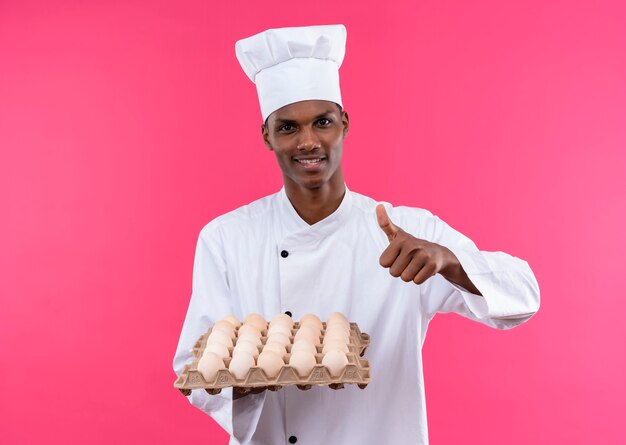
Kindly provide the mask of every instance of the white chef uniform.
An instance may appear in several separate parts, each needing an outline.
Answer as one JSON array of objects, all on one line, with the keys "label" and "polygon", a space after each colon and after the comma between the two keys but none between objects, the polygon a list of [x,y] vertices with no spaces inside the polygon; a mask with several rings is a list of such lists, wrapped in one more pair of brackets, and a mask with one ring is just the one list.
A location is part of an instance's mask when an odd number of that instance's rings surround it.
[{"label": "white chef uniform", "polygon": [[217,218],[203,228],[198,241],[193,274],[193,292],[174,361],[174,369],[178,374],[192,359],[190,351],[198,337],[216,321],[230,314],[243,319],[249,312],[258,312],[268,319],[279,313],[290,311],[296,320],[309,311],[325,319],[333,311],[340,311],[371,335],[371,345],[365,354],[371,365],[371,382],[364,391],[352,384],[336,391],[322,386],[303,391],[293,387],[244,397],[233,402],[231,389],[213,397],[202,390],[194,390],[189,398],[192,404],[209,414],[232,436],[231,443],[272,444],[292,443],[296,439],[298,445],[341,444],[428,444],[427,425],[421,350],[429,322],[436,313],[454,312],[498,329],[508,329],[528,320],[539,308],[539,288],[527,262],[504,253],[479,251],[472,241],[426,210],[386,205],[388,214],[393,222],[416,237],[446,246],[456,255],[470,279],[484,296],[477,296],[437,275],[418,286],[393,277],[379,263],[379,257],[388,244],[387,237],[378,225],[375,213],[376,201],[347,190],[340,206],[333,214],[313,225],[308,225],[294,210],[284,190]]}]

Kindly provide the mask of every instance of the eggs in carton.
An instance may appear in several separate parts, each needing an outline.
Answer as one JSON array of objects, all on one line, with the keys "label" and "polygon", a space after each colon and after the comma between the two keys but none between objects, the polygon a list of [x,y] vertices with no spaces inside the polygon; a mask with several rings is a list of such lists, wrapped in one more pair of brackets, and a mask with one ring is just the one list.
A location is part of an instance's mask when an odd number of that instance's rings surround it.
[{"label": "eggs in carton", "polygon": [[296,385],[301,389],[309,389],[313,384],[339,389],[346,383],[356,384],[364,389],[371,380],[369,362],[362,357],[369,343],[369,335],[360,332],[356,323],[350,323],[343,314],[335,312],[323,323],[315,314],[305,314],[297,323],[287,314],[276,315],[269,324],[260,314],[249,314],[242,322],[232,315],[215,323],[198,341],[193,351],[195,359],[191,364],[186,366],[174,384],[184,395],[189,395],[192,389],[204,389],[211,394],[216,394],[226,387],[233,387],[239,392],[246,393],[253,388],[266,387],[271,390],[277,390],[284,386]]}]

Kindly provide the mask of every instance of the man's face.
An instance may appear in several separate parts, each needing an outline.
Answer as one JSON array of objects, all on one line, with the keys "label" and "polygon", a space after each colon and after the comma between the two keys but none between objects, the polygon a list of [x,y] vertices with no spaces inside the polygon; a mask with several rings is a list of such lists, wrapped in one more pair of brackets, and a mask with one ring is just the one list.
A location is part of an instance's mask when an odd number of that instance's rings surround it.
[{"label": "man's face", "polygon": [[328,101],[316,100],[309,100],[287,105],[272,113],[262,128],[264,142],[275,154],[285,182],[292,182],[297,186],[309,189],[318,188],[334,180],[343,184],[343,177],[341,171],[342,144],[350,126],[347,113],[341,111],[337,104]]}]

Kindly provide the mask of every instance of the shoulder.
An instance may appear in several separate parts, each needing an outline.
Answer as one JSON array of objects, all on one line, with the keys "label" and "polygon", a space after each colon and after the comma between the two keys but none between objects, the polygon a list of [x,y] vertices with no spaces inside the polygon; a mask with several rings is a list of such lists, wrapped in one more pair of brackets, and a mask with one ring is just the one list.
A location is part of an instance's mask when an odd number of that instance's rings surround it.
[{"label": "shoulder", "polygon": [[200,239],[220,238],[234,232],[240,233],[259,225],[259,222],[268,216],[275,207],[279,193],[275,193],[264,197],[219,216],[215,218],[204,226],[200,233]]},{"label": "shoulder", "polygon": [[436,218],[430,211],[422,208],[403,206],[395,206],[389,202],[376,200],[372,198],[355,192],[352,192],[354,206],[357,211],[368,216],[375,215],[375,209],[378,204],[383,204],[392,220],[399,225],[400,223],[405,222],[410,223],[419,220],[426,220]]},{"label": "shoulder", "polygon": [[400,205],[396,206],[386,201],[379,201],[364,195],[358,193],[352,192],[354,209],[378,228],[376,217],[375,209],[378,204],[383,204],[392,222],[414,236],[422,239],[431,240],[435,240],[441,238],[442,232],[446,230],[446,224],[437,216],[430,211],[424,208],[404,206]]}]

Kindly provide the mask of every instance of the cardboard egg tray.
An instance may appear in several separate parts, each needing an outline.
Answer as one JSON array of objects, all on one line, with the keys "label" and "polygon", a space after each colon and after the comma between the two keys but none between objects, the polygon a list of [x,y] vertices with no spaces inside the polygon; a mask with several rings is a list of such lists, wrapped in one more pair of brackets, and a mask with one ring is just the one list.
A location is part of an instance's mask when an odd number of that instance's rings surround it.
[{"label": "cardboard egg tray", "polygon": [[[268,378],[263,371],[257,366],[252,367],[244,379],[238,380],[227,370],[232,358],[232,347],[228,348],[231,356],[225,359],[225,368],[218,371],[215,380],[211,382],[205,381],[202,375],[197,369],[198,362],[203,352],[212,329],[210,329],[198,339],[193,349],[194,361],[186,367],[173,385],[185,395],[189,395],[192,389],[204,389],[210,394],[217,394],[221,392],[222,388],[233,387],[240,393],[246,393],[255,388],[266,387],[270,390],[275,391],[285,386],[295,385],[300,389],[305,390],[310,389],[312,385],[327,386],[333,389],[343,388],[344,384],[356,384],[363,390],[371,380],[369,363],[366,359],[362,358],[370,341],[369,334],[361,333],[356,323],[350,323],[350,332],[347,357],[348,363],[342,374],[336,377],[332,377],[325,366],[321,364],[322,358],[322,346],[317,346],[316,364],[308,376],[300,377],[292,367],[288,365],[294,335],[299,326],[299,322],[295,322],[290,339],[292,343],[286,346],[287,352],[284,358],[285,364],[281,370],[275,378]],[[262,344],[266,344],[268,332],[264,331],[261,338]],[[322,336],[325,332],[326,323],[323,323]],[[258,346],[260,353],[263,346]]]}]

